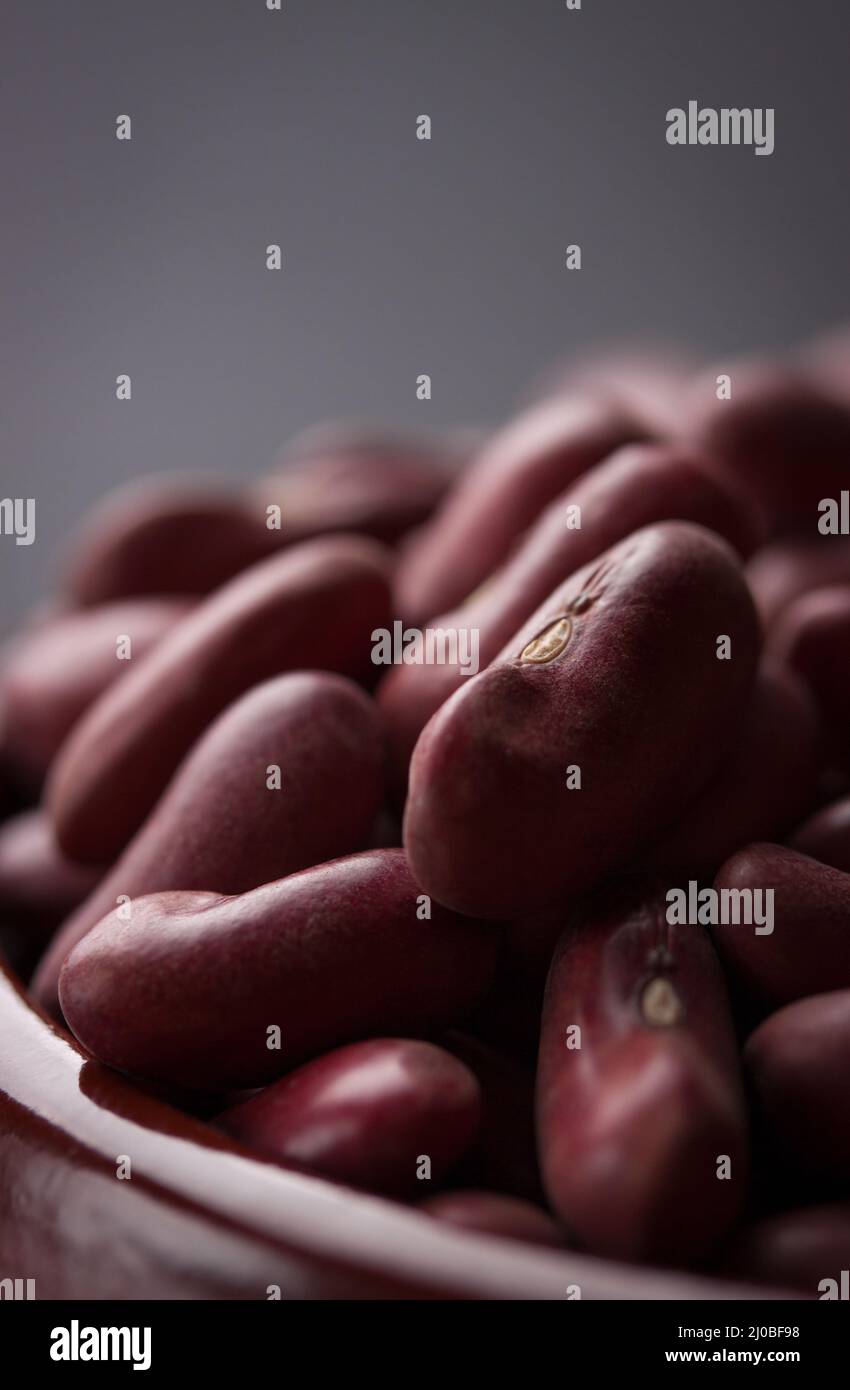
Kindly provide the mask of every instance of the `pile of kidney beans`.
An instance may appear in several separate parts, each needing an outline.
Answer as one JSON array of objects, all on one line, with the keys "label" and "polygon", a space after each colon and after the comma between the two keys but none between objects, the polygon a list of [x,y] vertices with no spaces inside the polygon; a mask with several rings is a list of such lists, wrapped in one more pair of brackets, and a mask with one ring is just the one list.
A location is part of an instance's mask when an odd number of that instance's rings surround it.
[{"label": "pile of kidney beans", "polygon": [[[96,506],[71,546],[55,597],[28,617],[1,655],[0,945],[41,1006],[98,1058],[280,1164],[420,1207],[425,1216],[464,1228],[630,1260],[710,1270],[817,1294],[850,1260],[850,342],[836,338],[786,358],[694,368],[646,352],[566,368],[491,437],[457,433],[425,441],[326,429],[295,440],[271,475],[240,488],[160,475],[119,491]],[[470,675],[445,638],[474,633],[479,671]],[[395,665],[375,662],[380,633],[401,635]],[[429,661],[415,634],[441,635]],[[688,920],[670,908],[679,889]]]}]

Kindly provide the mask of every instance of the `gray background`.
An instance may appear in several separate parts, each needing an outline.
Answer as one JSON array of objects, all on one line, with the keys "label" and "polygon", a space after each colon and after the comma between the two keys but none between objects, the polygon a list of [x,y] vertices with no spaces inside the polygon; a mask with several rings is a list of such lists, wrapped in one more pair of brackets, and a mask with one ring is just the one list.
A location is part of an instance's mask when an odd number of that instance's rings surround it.
[{"label": "gray background", "polygon": [[[625,335],[673,336],[713,352],[784,344],[841,319],[847,308],[848,19],[841,0],[590,0],[578,14],[560,0],[284,0],[284,13],[267,13],[264,0],[2,0],[0,40],[0,275],[0,447],[4,495],[37,497],[37,542],[27,550],[0,536],[0,622],[18,612],[46,587],[60,560],[63,539],[86,504],[115,482],[169,467],[242,474],[262,469],[288,432],[333,416],[415,425],[498,421],[528,381],[560,353]],[[776,151],[766,159],[747,149],[674,149],[665,143],[665,111],[693,98],[705,105],[776,107]],[[264,247],[280,241],[286,268],[277,276],[264,270]],[[564,246],[575,239],[584,247],[580,274],[563,270]],[[133,403],[116,402],[113,379],[124,370],[133,376]],[[433,374],[434,399],[418,404],[413,383],[420,371]],[[415,140],[415,117],[425,111],[434,120],[431,144]],[[115,141],[115,118],[125,112],[133,118],[133,142]]]}]

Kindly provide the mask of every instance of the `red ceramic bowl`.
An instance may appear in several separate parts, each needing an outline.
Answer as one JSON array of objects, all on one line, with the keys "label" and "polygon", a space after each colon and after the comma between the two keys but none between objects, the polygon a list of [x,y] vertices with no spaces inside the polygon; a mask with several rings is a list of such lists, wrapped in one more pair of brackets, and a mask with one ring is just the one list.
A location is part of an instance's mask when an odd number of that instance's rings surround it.
[{"label": "red ceramic bowl", "polygon": [[[582,1299],[732,1299],[778,1297],[759,1289],[661,1271],[621,1266],[594,1258],[455,1231],[409,1209],[265,1163],[208,1127],[143,1093],[84,1054],[72,1038],[41,1015],[7,973],[0,971],[0,1278],[34,1279],[38,1299],[268,1299],[272,1285],[287,1299],[441,1298],[446,1299],[566,1299],[571,1286],[579,1285]],[[117,1168],[129,1158],[131,1178],[118,1179]]]}]

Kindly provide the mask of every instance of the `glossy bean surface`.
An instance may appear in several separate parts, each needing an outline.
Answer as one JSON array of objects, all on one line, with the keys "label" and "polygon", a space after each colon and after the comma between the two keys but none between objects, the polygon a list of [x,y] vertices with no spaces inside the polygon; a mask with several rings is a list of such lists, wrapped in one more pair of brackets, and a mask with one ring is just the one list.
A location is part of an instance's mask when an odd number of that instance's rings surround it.
[{"label": "glossy bean surface", "polygon": [[551,1205],[568,1230],[592,1252],[635,1259],[673,1260],[698,1258],[719,1241],[738,1216],[746,1194],[749,1162],[748,1128],[735,1039],[721,969],[704,927],[667,923],[663,897],[624,890],[603,901],[561,938],[549,976],[543,1013],[537,1088],[537,1126],[544,1185]]},{"label": "glossy bean surface", "polygon": [[444,1177],[472,1143],[480,1120],[481,1096],[479,1085],[469,1068],[445,1050],[423,1041],[380,1037],[348,1045],[308,1063],[217,1118],[216,1125],[245,1144],[277,1160],[350,1185],[401,1197],[412,1197]]}]

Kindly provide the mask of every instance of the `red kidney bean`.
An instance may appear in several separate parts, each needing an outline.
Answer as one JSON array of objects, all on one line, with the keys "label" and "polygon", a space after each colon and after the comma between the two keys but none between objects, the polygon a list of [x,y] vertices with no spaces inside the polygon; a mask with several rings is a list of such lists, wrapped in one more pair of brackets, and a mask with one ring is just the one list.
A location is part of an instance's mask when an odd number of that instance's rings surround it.
[{"label": "red kidney bean", "polygon": [[846,796],[817,811],[800,825],[788,841],[790,847],[800,853],[845,873],[850,873],[850,796]]},{"label": "red kidney bean", "polygon": [[678,422],[683,393],[698,367],[698,361],[684,344],[636,344],[627,342],[598,352],[586,351],[549,371],[537,384],[538,396],[567,392],[604,393],[610,398],[616,399],[656,434],[667,436]]},{"label": "red kidney bean", "polygon": [[[850,408],[795,370],[774,362],[722,364],[698,379],[685,412],[684,435],[724,470],[749,487],[775,529],[784,521],[799,526],[809,515],[813,530],[817,522],[819,500],[837,493],[850,482]],[[731,399],[717,399],[716,382],[718,372],[731,376]]]},{"label": "red kidney bean", "polygon": [[850,1201],[796,1209],[766,1216],[744,1229],[729,1249],[722,1267],[726,1274],[782,1287],[799,1289],[813,1298],[834,1300],[847,1297],[847,1272],[850,1267]]},{"label": "red kidney bean", "polygon": [[[5,1250],[12,1240],[26,1243],[28,1268],[36,1271],[42,1295],[53,1298],[176,1297],[255,1299],[277,1282],[286,1298],[403,1297],[563,1299],[566,1285],[579,1284],[583,1298],[752,1298],[753,1290],[698,1276],[606,1265],[577,1253],[507,1251],[431,1227],[419,1213],[354,1193],[342,1194],[327,1183],[249,1159],[232,1139],[160,1102],[88,1057],[29,1008],[0,965],[0,1167],[15,1179],[0,1184],[0,1228]],[[115,1155],[132,1155],[134,1182],[115,1182]],[[97,1230],[80,1212],[95,1213]]]},{"label": "red kidney bean", "polygon": [[451,1054],[425,1041],[381,1038],[347,1045],[312,1061],[222,1115],[215,1121],[220,1129],[271,1158],[343,1183],[399,1197],[412,1197],[444,1178],[470,1146],[480,1121],[481,1092],[473,1073]]},{"label": "red kidney bean", "polygon": [[800,999],[771,1015],[749,1036],[744,1053],[745,1066],[755,1102],[757,1115],[766,1139],[771,1163],[788,1164],[810,1175],[840,1179],[845,1186],[850,1175],[850,1112],[847,1105],[848,1062],[850,1058],[850,988]]},{"label": "red kidney bean", "polygon": [[748,565],[746,573],[764,628],[771,628],[794,601],[812,590],[850,584],[850,542],[842,537],[825,536],[805,537],[794,535],[781,538],[759,550]]},{"label": "red kidney bean", "polygon": [[770,633],[768,651],[777,661],[784,662],[797,671],[812,689],[822,711],[839,757],[845,762],[850,756],[850,737],[847,730],[846,706],[850,682],[850,585],[815,590],[801,597],[787,609]]},{"label": "red kidney bean", "polygon": [[644,427],[608,400],[571,397],[557,397],[532,406],[493,437],[448,496],[432,521],[420,531],[403,553],[396,581],[396,600],[399,611],[414,625],[463,601],[506,557],[515,541],[546,505],[577,477],[626,442],[647,436]]},{"label": "red kidney bean", "polygon": [[0,949],[20,977],[28,978],[38,959],[46,939],[58,925],[95,887],[101,872],[97,867],[79,865],[65,858],[57,846],[48,820],[40,811],[32,810],[18,814],[0,827]]},{"label": "red kidney bean", "polygon": [[63,741],[85,711],[117,678],[131,669],[190,611],[190,601],[175,598],[134,600],[61,615],[38,624],[11,644],[0,672],[0,691],[6,744],[20,776],[31,786],[38,788]]},{"label": "red kidney bean", "polygon": [[529,1202],[518,1198],[494,1193],[471,1190],[446,1192],[435,1196],[420,1204],[419,1210],[433,1218],[470,1231],[506,1239],[551,1246],[563,1246],[565,1241],[557,1225],[545,1211]]},{"label": "red kidney bean", "polygon": [[296,669],[326,669],[363,677],[371,668],[371,632],[390,623],[387,553],[375,542],[351,536],[305,543],[252,568],[205,601],[136,668],[101,697],[74,730],[53,767],[48,790],[49,809],[61,844],[73,857],[106,860],[122,849],[148,814],[183,755],[214,717],[248,687],[273,675]]},{"label": "red kidney bean", "polygon": [[294,673],[257,686],[225,710],[189,752],[159,802],[101,884],[70,918],[49,948],[37,972],[33,990],[44,1007],[56,1013],[59,970],[72,947],[123,898],[132,899],[163,890],[210,890],[233,895],[364,846],[383,797],[385,756],[383,735],[375,706],[361,689],[342,677],[323,673]]},{"label": "red kidney bean", "polygon": [[480,1040],[465,1033],[453,1031],[441,1039],[442,1045],[465,1064],[477,1079],[483,1099],[480,1130],[473,1149],[464,1165],[464,1177],[473,1175],[477,1186],[540,1201],[542,1191],[537,1160],[534,1124],[534,1072]]},{"label": "red kidney bean", "polygon": [[[487,670],[467,682],[426,726],[413,755],[403,838],[416,877],[439,902],[470,915],[505,919],[533,915],[575,897],[634,854],[640,844],[682,810],[706,782],[731,743],[750,691],[759,636],[752,602],[730,548],[709,532],[686,523],[667,523],[638,532],[575,575],[548,600]],[[730,638],[730,659],[718,659],[718,639]]]},{"label": "red kidney bean", "polygon": [[850,327],[844,324],[818,335],[803,347],[798,359],[802,370],[810,374],[822,389],[835,394],[841,399],[850,400]]},{"label": "red kidney bean", "polygon": [[392,544],[406,532],[427,520],[449,486],[461,452],[436,441],[397,438],[326,426],[299,437],[285,450],[274,471],[251,486],[248,498],[264,519],[270,506],[280,507],[282,540],[290,543],[340,531],[358,532]]},{"label": "red kidney bean", "polygon": [[776,1006],[833,989],[850,988],[850,877],[786,847],[758,843],[738,852],[723,865],[716,876],[714,887],[738,895],[760,889],[774,891],[774,931],[757,934],[752,925],[730,922],[712,927],[714,941],[731,977],[746,994],[765,1005]]},{"label": "red kidney bean", "polygon": [[82,606],[100,605],[123,599],[172,594],[204,595],[281,548],[281,531],[272,529],[239,496],[215,483],[200,484],[190,477],[154,476],[130,483],[108,494],[90,513],[73,544],[64,585],[72,600]]},{"label": "red kidney bean", "polygon": [[[736,1046],[722,973],[704,927],[668,924],[662,896],[641,900],[630,888],[607,897],[562,937],[549,976],[543,1013],[537,1096],[538,1139],[545,1188],[554,1211],[584,1246],[599,1254],[641,1259],[686,1260],[701,1257],[725,1235],[740,1212],[748,1181],[748,1133]],[[724,1161],[731,1163],[730,1176],[720,1178]]]},{"label": "red kidney bean", "polygon": [[61,920],[90,894],[103,873],[99,867],[79,864],[66,858],[57,844],[48,819],[39,809],[19,813],[0,827],[0,908],[4,922],[19,921],[44,931],[52,931]]},{"label": "red kidney bean", "polygon": [[[758,520],[752,506],[734,485],[712,477],[705,463],[664,445],[634,445],[623,448],[589,471],[544,510],[514,551],[471,599],[457,609],[432,620],[429,627],[477,632],[479,667],[485,668],[556,586],[609,547],[643,526],[666,520],[689,520],[718,532],[743,555],[749,554],[761,538]],[[430,717],[467,678],[458,663],[402,665],[391,670],[379,688],[379,700],[388,723],[398,784],[404,786],[413,745]],[[568,529],[567,520],[579,516],[581,528]]]},{"label": "red kidney bean", "polygon": [[815,802],[820,763],[819,724],[814,704],[805,686],[790,671],[768,665],[759,672],[735,747],[730,749],[723,765],[693,803],[683,811],[677,823],[641,858],[642,866],[673,873],[681,871],[711,875],[737,849],[756,840],[783,836]]},{"label": "red kidney bean", "polygon": [[76,946],[63,967],[59,996],[65,1018],[82,1043],[101,1061],[133,1075],[199,1090],[260,1085],[327,1049],[367,1034],[429,1031],[457,1021],[486,989],[493,969],[497,937],[490,927],[458,917],[425,899],[410,872],[403,851],[370,851],[306,870],[236,897],[190,892],[154,894],[135,903],[130,921],[108,916]]}]

